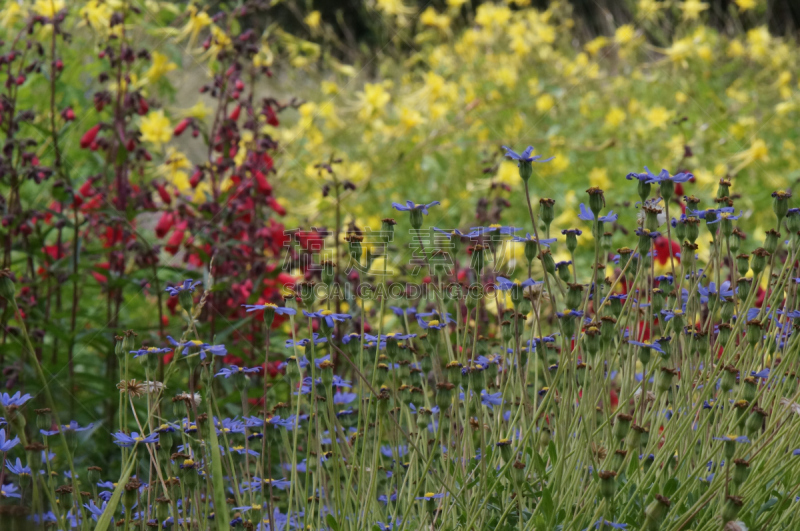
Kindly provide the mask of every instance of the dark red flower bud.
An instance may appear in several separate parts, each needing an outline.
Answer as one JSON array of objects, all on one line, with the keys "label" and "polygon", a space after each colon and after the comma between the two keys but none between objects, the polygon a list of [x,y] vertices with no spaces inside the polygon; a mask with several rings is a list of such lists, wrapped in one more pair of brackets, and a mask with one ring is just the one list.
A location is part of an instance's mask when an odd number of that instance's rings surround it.
[{"label": "dark red flower bud", "polygon": [[148,113],[149,109],[149,106],[145,98],[140,97],[139,99],[138,106],[138,113],[141,117],[142,116]]},{"label": "dark red flower bud", "polygon": [[171,196],[167,191],[164,184],[160,183],[156,183],[155,185],[158,193],[164,203],[171,204]]},{"label": "dark red flower bud", "polygon": [[237,121],[239,118],[241,111],[241,105],[237,105],[229,115],[229,119],[233,121]]},{"label": "dark red flower bud", "polygon": [[267,123],[275,127],[279,126],[279,121],[275,112],[270,105],[267,105],[264,110],[264,113],[267,119]]},{"label": "dark red flower bud", "polygon": [[253,173],[258,191],[265,195],[270,195],[272,192],[272,188],[270,184],[265,176],[261,171],[255,170]]},{"label": "dark red flower bud", "polygon": [[164,212],[160,218],[155,228],[155,232],[158,238],[163,238],[167,234],[174,224],[174,215],[170,212]]},{"label": "dark red flower bud", "polygon": [[174,135],[176,136],[180,136],[186,129],[191,123],[192,119],[190,118],[184,118],[184,119],[180,121],[174,130]]},{"label": "dark red flower bud", "polygon": [[286,209],[274,198],[270,196],[266,200],[267,203],[278,215],[282,216],[286,215]]},{"label": "dark red flower bud", "polygon": [[64,109],[61,113],[62,118],[66,121],[71,121],[75,120],[75,115],[74,111],[71,107],[67,107],[69,108]]},{"label": "dark red flower bud", "polygon": [[94,142],[100,129],[101,125],[97,124],[88,130],[81,138],[80,143],[81,148],[85,149],[91,146]]},{"label": "dark red flower bud", "polygon": [[189,181],[192,188],[196,188],[200,182],[203,176],[203,171],[199,169],[191,176]]}]

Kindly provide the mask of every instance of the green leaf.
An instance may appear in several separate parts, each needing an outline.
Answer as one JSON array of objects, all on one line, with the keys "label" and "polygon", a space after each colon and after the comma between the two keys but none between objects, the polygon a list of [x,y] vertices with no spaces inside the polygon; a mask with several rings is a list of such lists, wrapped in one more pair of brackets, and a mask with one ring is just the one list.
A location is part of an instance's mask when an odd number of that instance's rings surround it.
[{"label": "green leaf", "polygon": [[329,527],[334,531],[339,531],[340,527],[338,523],[331,513],[326,516],[326,521]]},{"label": "green leaf", "polygon": [[120,477],[109,501],[103,513],[98,520],[95,531],[106,531],[115,512],[125,486],[133,471],[136,463],[135,459],[136,453],[134,449],[129,457],[127,466],[124,470]]},{"label": "green leaf", "polygon": [[[211,446],[211,464],[214,507],[219,509],[215,514],[214,520],[219,531],[228,531],[230,527],[230,517],[227,508],[227,500],[225,490],[224,478],[219,441],[215,430],[213,426],[208,430]],[[210,405],[211,397],[208,397],[209,407],[209,419],[213,419],[213,412]]]},{"label": "green leaf", "polygon": [[540,502],[543,514],[548,522],[549,522],[553,514],[554,509],[554,505],[549,487],[542,490],[542,494]]},{"label": "green leaf", "polygon": [[669,498],[676,492],[680,485],[680,481],[676,478],[672,477],[665,485],[663,491],[663,495]]}]

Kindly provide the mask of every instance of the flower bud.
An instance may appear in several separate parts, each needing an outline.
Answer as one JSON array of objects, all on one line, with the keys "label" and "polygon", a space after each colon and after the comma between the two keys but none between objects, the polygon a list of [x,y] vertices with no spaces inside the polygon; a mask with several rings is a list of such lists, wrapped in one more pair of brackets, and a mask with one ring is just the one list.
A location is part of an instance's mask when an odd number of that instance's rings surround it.
[{"label": "flower bud", "polygon": [[589,206],[596,219],[597,218],[605,205],[604,193],[603,190],[597,187],[592,187],[586,190],[587,194],[589,194]]},{"label": "flower bud", "polygon": [[614,424],[613,429],[613,435],[616,440],[620,442],[626,438],[630,430],[631,424],[633,417],[624,413],[620,413],[616,415]]},{"label": "flower bud", "polygon": [[792,195],[789,191],[778,190],[772,193],[773,201],[773,210],[777,219],[777,226],[780,227],[782,220],[787,215],[789,208],[789,200]]},{"label": "flower bud", "polygon": [[723,373],[720,382],[720,386],[721,390],[725,393],[729,392],[734,386],[739,373],[739,370],[735,367],[731,365],[728,365],[723,368]]},{"label": "flower bud", "polygon": [[555,200],[550,198],[543,198],[539,200],[540,206],[540,213],[539,211],[540,218],[547,228],[549,229],[550,225],[555,218],[554,213],[554,208]]},{"label": "flower bud", "polygon": [[742,459],[736,459],[732,462],[734,463],[734,468],[732,478],[734,485],[739,486],[745,482],[749,476],[750,470],[750,465],[749,461]]},{"label": "flower bud", "polygon": [[742,498],[737,496],[727,496],[722,509],[722,520],[724,525],[736,519],[743,504],[744,503]]},{"label": "flower bud", "polygon": [[758,276],[766,268],[767,258],[771,254],[766,249],[762,248],[755,249],[752,254],[751,267],[753,271],[754,276]]},{"label": "flower bud", "polygon": [[396,226],[396,221],[391,218],[387,218],[382,220],[381,231],[380,235],[385,244],[389,242],[393,241],[394,229],[395,224]]},{"label": "flower bud", "polygon": [[613,471],[603,470],[598,472],[600,484],[599,490],[602,497],[608,500],[613,500],[616,493],[616,480],[617,472]]}]

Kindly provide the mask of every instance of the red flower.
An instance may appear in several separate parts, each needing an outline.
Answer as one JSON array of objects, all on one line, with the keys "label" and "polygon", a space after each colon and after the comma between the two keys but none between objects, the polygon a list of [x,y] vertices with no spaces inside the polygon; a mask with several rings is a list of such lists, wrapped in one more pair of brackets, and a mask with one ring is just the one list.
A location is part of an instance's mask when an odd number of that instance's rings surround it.
[{"label": "red flower", "polygon": [[267,197],[267,203],[278,215],[283,216],[287,213],[286,209],[281,205],[272,197]]},{"label": "red flower", "polygon": [[172,199],[170,195],[167,191],[165,185],[161,183],[155,183],[155,186],[158,193],[163,202],[167,204],[171,204]]},{"label": "red flower", "polygon": [[165,246],[165,250],[170,254],[175,255],[178,251],[184,239],[187,223],[184,221],[179,224],[176,227]]},{"label": "red flower", "polygon": [[257,170],[252,171],[259,192],[265,195],[270,195],[272,191],[272,186],[271,186],[262,172]]},{"label": "red flower", "polygon": [[264,113],[267,119],[268,124],[276,127],[279,125],[279,121],[275,112],[272,108],[271,105],[267,105],[264,110]]},{"label": "red flower", "polygon": [[71,107],[67,107],[69,108],[64,109],[61,113],[62,118],[66,121],[74,121],[75,119],[75,115],[74,111]]},{"label": "red flower", "polygon": [[241,111],[241,105],[237,105],[230,114],[228,118],[233,121],[237,121],[239,119]]},{"label": "red flower", "polygon": [[192,175],[189,181],[192,188],[196,188],[199,184],[203,176],[203,172],[200,168],[194,173]]},{"label": "red flower", "polygon": [[180,136],[186,129],[191,123],[191,118],[183,118],[185,119],[181,120],[175,128],[173,134],[176,136]]},{"label": "red flower", "polygon": [[174,215],[170,212],[164,212],[160,218],[155,228],[155,230],[157,237],[162,238],[167,234],[174,224]]},{"label": "red flower", "polygon": [[[662,265],[666,265],[670,260],[670,247],[668,244],[668,239],[663,236],[658,236],[655,241],[656,257],[657,262]],[[676,241],[671,241],[672,255],[677,264],[681,261],[678,255],[682,251],[680,246]]]},{"label": "red flower", "polygon": [[94,142],[100,129],[101,125],[97,124],[88,130],[81,138],[80,143],[81,148],[85,149],[91,146]]}]

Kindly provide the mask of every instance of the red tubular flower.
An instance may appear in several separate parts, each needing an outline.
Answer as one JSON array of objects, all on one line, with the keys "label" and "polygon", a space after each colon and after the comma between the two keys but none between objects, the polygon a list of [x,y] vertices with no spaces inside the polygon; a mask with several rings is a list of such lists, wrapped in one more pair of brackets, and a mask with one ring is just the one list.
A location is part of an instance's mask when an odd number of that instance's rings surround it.
[{"label": "red tubular flower", "polygon": [[[662,265],[668,264],[670,260],[670,247],[667,238],[663,236],[658,236],[654,243],[655,248],[657,252],[656,257],[657,262]],[[671,241],[672,255],[676,263],[680,263],[680,257],[678,255],[682,251],[680,246],[676,241]]]},{"label": "red tubular flower", "polygon": [[192,188],[196,188],[199,184],[202,179],[203,175],[203,170],[199,169],[193,173],[189,181]]},{"label": "red tubular flower", "polygon": [[179,122],[175,128],[173,132],[174,136],[180,136],[186,129],[191,123],[191,118],[185,118]]},{"label": "red tubular flower", "polygon": [[141,97],[140,96],[138,103],[138,113],[141,117],[142,116],[147,114],[149,110],[149,106],[145,98]]},{"label": "red tubular flower", "polygon": [[184,239],[187,223],[184,221],[177,226],[171,235],[164,248],[169,254],[176,255]]},{"label": "red tubular flower", "polygon": [[88,130],[81,138],[80,143],[81,148],[85,149],[91,146],[94,142],[97,136],[101,126],[99,123]]},{"label": "red tubular flower", "polygon": [[166,189],[165,185],[162,183],[155,183],[155,186],[158,193],[163,202],[167,204],[171,204],[172,198]]},{"label": "red tubular flower", "polygon": [[241,111],[241,105],[237,105],[230,114],[228,118],[233,121],[237,121],[239,119]]},{"label": "red tubular flower", "polygon": [[252,171],[259,192],[265,195],[270,195],[272,192],[272,187],[267,180],[264,174],[257,170]]},{"label": "red tubular flower", "polygon": [[83,183],[79,189],[80,195],[84,197],[89,197],[94,194],[93,185],[94,180],[89,179]]},{"label": "red tubular flower", "polygon": [[270,105],[266,105],[264,109],[264,113],[266,117],[268,124],[276,127],[279,125],[279,121],[275,112]]},{"label": "red tubular flower", "polygon": [[283,217],[287,213],[286,209],[281,205],[271,196],[266,199],[267,204],[279,215]]},{"label": "red tubular flower", "polygon": [[74,111],[71,107],[67,107],[69,108],[64,109],[61,113],[62,118],[66,121],[74,121],[75,119],[75,115]]},{"label": "red tubular flower", "polygon": [[163,238],[169,231],[173,227],[174,223],[174,215],[170,212],[164,212],[161,216],[157,224],[156,223],[155,231],[158,238]]}]

